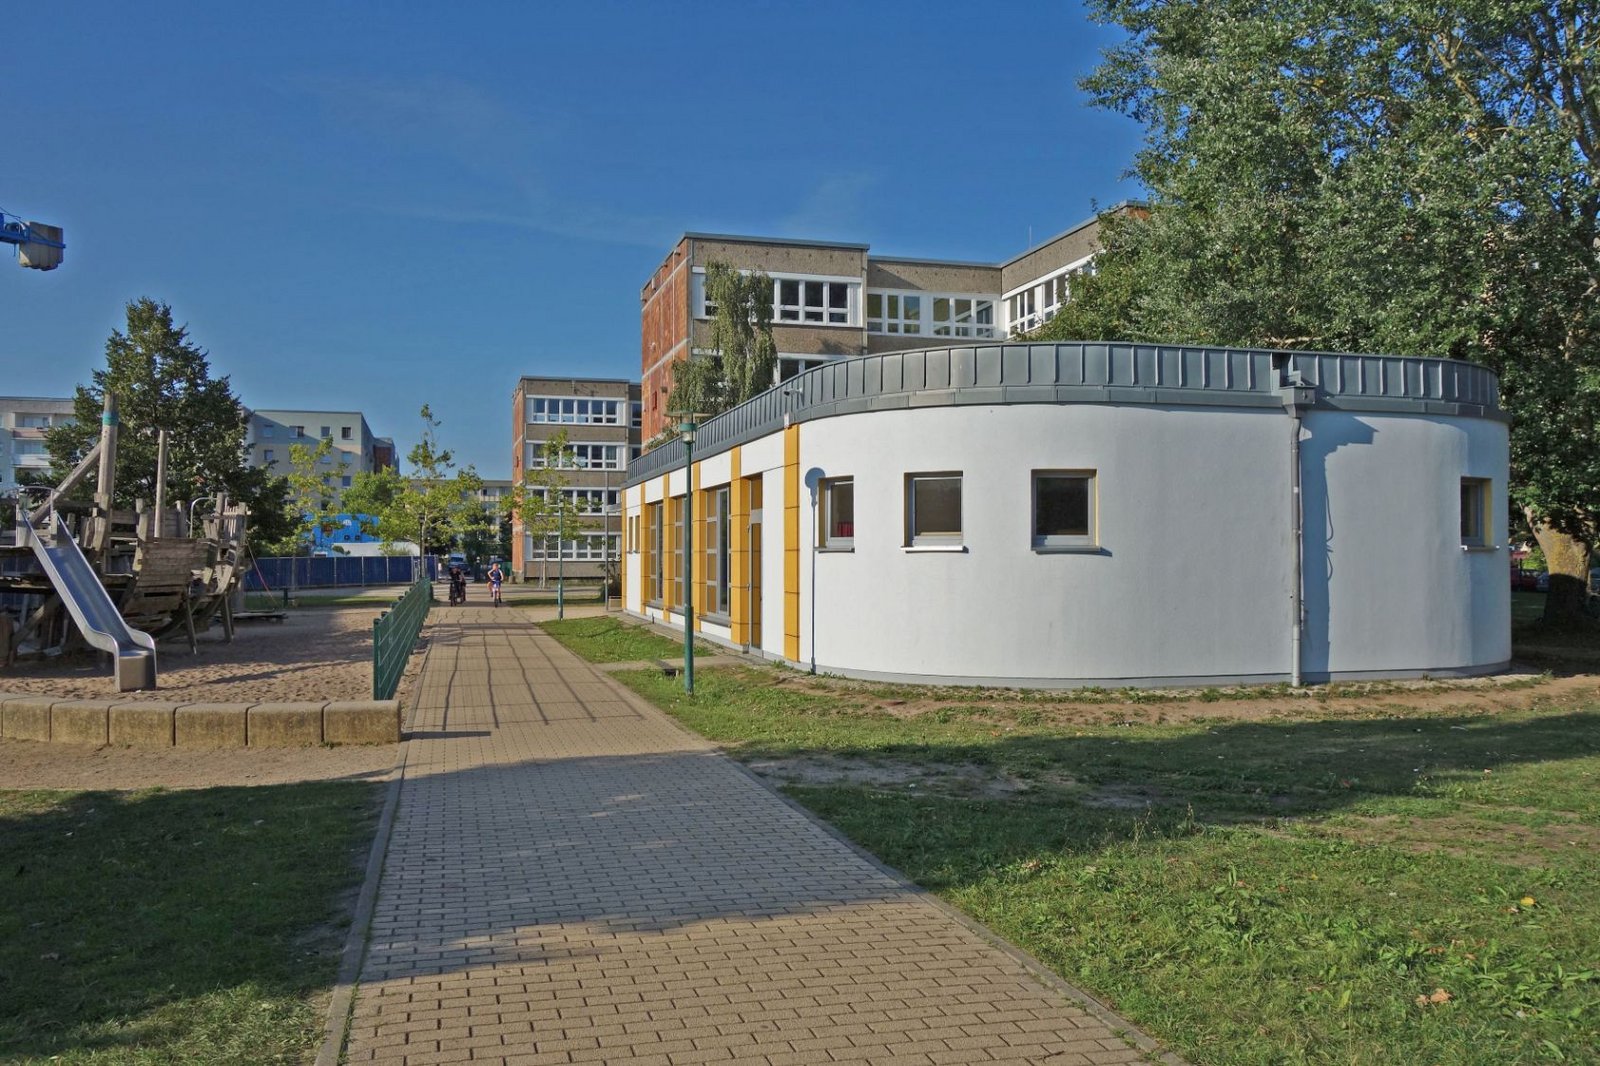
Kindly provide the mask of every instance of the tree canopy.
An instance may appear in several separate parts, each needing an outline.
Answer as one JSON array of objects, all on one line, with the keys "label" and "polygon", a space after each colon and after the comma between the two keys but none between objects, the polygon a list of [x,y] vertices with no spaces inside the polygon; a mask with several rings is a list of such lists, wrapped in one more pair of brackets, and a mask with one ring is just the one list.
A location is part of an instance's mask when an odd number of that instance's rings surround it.
[{"label": "tree canopy", "polygon": [[674,380],[668,403],[669,411],[710,415],[725,411],[772,386],[778,353],[771,331],[773,312],[773,286],[770,277],[763,272],[744,273],[718,261],[707,265],[705,280],[706,301],[711,311],[710,336],[707,348],[674,365]]},{"label": "tree canopy", "polygon": [[447,551],[484,520],[478,495],[484,483],[472,466],[458,470],[451,451],[440,446],[437,432],[441,423],[434,418],[427,404],[419,410],[424,426],[418,441],[408,452],[409,474],[405,476],[391,468],[354,474],[351,487],[343,492],[343,507],[348,512],[370,515],[378,519],[376,531],[386,545],[402,540],[419,544],[424,552]]},{"label": "tree canopy", "polygon": [[76,387],[73,423],[54,426],[46,437],[55,479],[63,478],[98,440],[104,396],[108,390],[118,397],[119,419],[114,505],[131,508],[136,500],[154,501],[159,429],[168,430],[167,497],[174,501],[224,493],[250,507],[252,540],[280,538],[288,532],[283,513],[285,482],[268,471],[247,466],[244,454],[249,415],[232,391],[227,376],[212,377],[208,353],[190,340],[186,326],[175,325],[170,306],[145,297],[126,304],[126,332],[115,329],[105,344],[106,368],[93,372],[91,384]]},{"label": "tree canopy", "polygon": [[1477,0],[1443,5],[1406,0],[1091,0],[1092,15],[1129,35],[1083,83],[1098,103],[1141,121],[1148,135],[1134,168],[1152,195],[1148,215],[1106,218],[1095,275],[1075,282],[1072,301],[1046,328],[1046,335],[1377,352],[1471,359],[1495,369],[1511,415],[1513,502],[1544,548],[1553,572],[1549,617],[1577,611],[1588,552],[1600,531],[1600,169],[1600,104],[1595,95],[1597,15],[1586,3]]}]

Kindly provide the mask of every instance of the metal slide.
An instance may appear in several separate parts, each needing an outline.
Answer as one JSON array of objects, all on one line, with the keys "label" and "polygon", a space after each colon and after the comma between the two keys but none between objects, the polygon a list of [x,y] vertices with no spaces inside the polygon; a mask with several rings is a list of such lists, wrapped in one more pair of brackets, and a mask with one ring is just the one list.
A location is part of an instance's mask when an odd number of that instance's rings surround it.
[{"label": "metal slide", "polygon": [[37,533],[24,509],[19,509],[20,532],[26,539],[86,640],[94,647],[112,654],[118,692],[156,688],[156,652],[154,639],[148,634],[128,626],[75,540],[69,535],[62,535],[63,525],[53,510],[50,515],[51,534],[48,541]]}]

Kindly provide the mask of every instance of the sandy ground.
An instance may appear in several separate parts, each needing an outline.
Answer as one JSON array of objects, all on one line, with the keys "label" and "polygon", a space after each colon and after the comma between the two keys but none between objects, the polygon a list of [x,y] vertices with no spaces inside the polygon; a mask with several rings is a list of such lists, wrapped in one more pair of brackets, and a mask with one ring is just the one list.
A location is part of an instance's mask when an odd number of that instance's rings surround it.
[{"label": "sandy ground", "polygon": [[[190,652],[186,639],[162,640],[158,646],[158,688],[147,692],[117,693],[106,658],[92,652],[49,660],[21,661],[10,669],[0,668],[0,691],[95,699],[144,699],[185,702],[243,702],[371,699],[371,638],[374,607],[291,610],[285,620],[237,622],[235,641],[226,643],[220,624],[198,638],[198,651]],[[398,694],[404,701],[420,667],[427,635],[425,626],[423,642],[412,656]]]}]

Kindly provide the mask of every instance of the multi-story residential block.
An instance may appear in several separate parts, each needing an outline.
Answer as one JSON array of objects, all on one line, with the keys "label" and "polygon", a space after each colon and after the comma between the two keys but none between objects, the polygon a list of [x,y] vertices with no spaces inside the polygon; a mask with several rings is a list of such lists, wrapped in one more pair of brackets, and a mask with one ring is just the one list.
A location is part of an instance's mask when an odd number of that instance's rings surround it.
[{"label": "multi-story residential block", "polygon": [[[992,342],[1032,330],[1050,319],[1070,294],[1070,277],[1087,269],[1098,246],[1099,217],[1083,222],[1002,263],[991,263],[871,256],[868,245],[693,233],[684,235],[641,291],[642,436],[651,441],[670,425],[667,411],[673,365],[709,344],[711,310],[705,299],[706,268],[716,261],[747,272],[763,272],[773,279],[773,336],[780,356],[776,376],[781,381],[819,363],[838,358],[950,344]],[[1143,205],[1125,202],[1111,210],[1139,210]]]},{"label": "multi-story residential block", "polygon": [[586,511],[583,536],[557,545],[529,533],[519,515],[512,529],[512,575],[517,580],[545,581],[556,577],[558,560],[565,578],[600,578],[620,557],[620,526],[617,497],[630,460],[638,455],[640,444],[640,385],[626,380],[522,377],[513,392],[513,484],[524,482],[529,473],[544,466],[543,446],[555,433],[566,431],[572,466],[563,472],[568,482],[567,494]]},{"label": "multi-story residential block", "polygon": [[284,473],[290,469],[290,449],[295,443],[315,448],[323,438],[332,441],[332,451],[323,461],[333,488],[348,488],[354,474],[398,467],[393,439],[374,436],[362,412],[356,411],[263,410],[250,410],[246,447],[248,465],[264,467]]},{"label": "multi-story residential block", "polygon": [[0,397],[0,492],[12,490],[18,485],[18,473],[22,471],[48,471],[50,462],[44,434],[54,426],[74,421],[74,401],[70,398],[44,397]]}]

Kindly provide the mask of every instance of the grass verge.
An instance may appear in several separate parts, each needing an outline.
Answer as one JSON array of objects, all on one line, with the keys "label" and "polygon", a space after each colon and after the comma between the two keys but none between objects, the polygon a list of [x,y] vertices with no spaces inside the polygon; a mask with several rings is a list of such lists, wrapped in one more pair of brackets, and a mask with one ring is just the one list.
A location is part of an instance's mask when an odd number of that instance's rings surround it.
[{"label": "grass verge", "polygon": [[[545,621],[539,625],[569,649],[588,661],[601,663],[643,661],[683,658],[684,652],[683,641],[665,637],[640,625],[626,624],[608,616]],[[695,647],[697,654],[713,654],[717,649],[697,641]]]},{"label": "grass verge", "polygon": [[321,1038],[326,996],[336,975],[337,960],[376,817],[379,786],[367,783],[328,783],[132,793],[0,792],[0,1061],[23,1063],[294,1063],[306,1060]]},{"label": "grass verge", "polygon": [[[1304,700],[1293,712],[1259,720],[1204,719],[1177,723],[1065,724],[1029,701],[973,702],[906,714],[883,709],[881,685],[858,698],[775,668],[705,669],[692,699],[656,671],[629,671],[617,676],[636,691],[763,773],[870,851],[1008,938],[1199,1064],[1400,1062],[1470,1064],[1594,1061],[1600,1038],[1600,876],[1600,706],[1593,691],[1556,700],[1535,687],[1511,689],[1508,710],[1396,704],[1388,692],[1335,701]],[[926,695],[908,688],[908,705]]]}]

